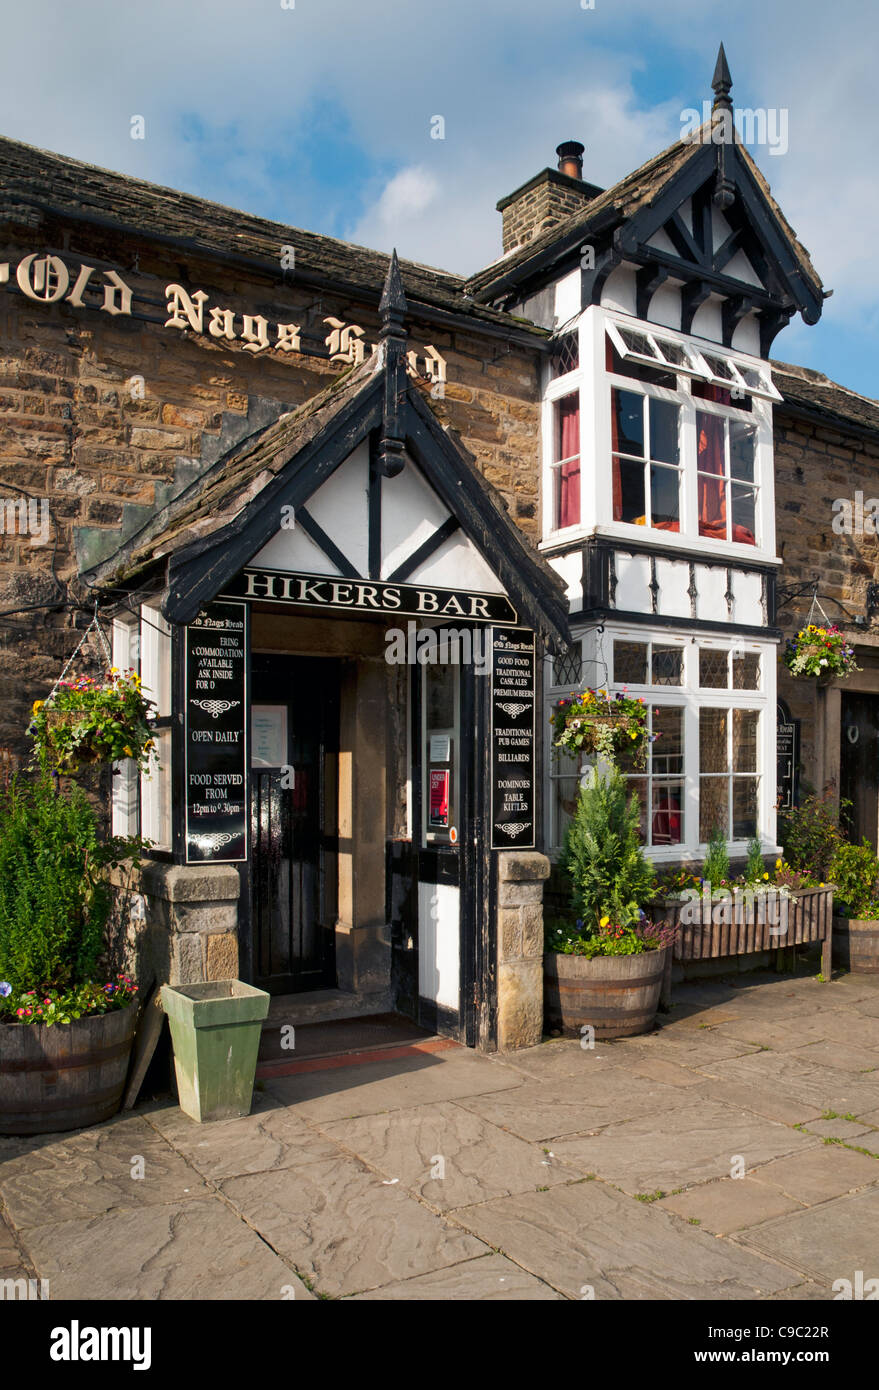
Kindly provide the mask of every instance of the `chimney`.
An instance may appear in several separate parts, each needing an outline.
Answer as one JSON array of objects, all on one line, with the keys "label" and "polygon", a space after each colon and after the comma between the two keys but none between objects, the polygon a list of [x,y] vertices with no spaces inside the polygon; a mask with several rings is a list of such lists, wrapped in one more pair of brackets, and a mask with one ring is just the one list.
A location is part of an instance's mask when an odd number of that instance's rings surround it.
[{"label": "chimney", "polygon": [[565,141],[556,148],[557,169],[546,168],[496,204],[503,217],[503,250],[505,254],[517,249],[582,209],[604,191],[582,179],[584,146],[578,141]]}]

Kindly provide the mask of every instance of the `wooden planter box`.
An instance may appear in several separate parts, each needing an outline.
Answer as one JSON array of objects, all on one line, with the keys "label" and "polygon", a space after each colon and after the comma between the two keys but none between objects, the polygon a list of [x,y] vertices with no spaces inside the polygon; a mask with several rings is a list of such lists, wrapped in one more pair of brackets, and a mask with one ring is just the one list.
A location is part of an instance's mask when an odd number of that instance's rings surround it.
[{"label": "wooden planter box", "polygon": [[[762,893],[746,895],[744,890],[733,890],[733,900],[706,900],[705,896],[686,902],[672,897],[654,901],[651,914],[655,922],[665,922],[676,929],[673,958],[682,962],[754,953],[766,950],[777,950],[814,941],[823,941],[822,972],[825,982],[831,977],[832,906],[834,889],[832,885],[821,888],[796,890],[788,897],[776,899],[774,915]],[[670,996],[670,977],[663,991],[662,1003],[668,1004]]]},{"label": "wooden planter box", "polygon": [[850,919],[835,915],[833,929],[833,958],[841,967],[855,973],[879,973],[879,920],[867,919]]},{"label": "wooden planter box", "polygon": [[138,1004],[135,1000],[125,1008],[65,1024],[43,1025],[0,1024],[0,1134],[27,1135],[65,1131],[95,1124],[111,1117],[120,1109],[138,1014]]},{"label": "wooden planter box", "polygon": [[593,1026],[597,1041],[647,1033],[653,1028],[670,947],[629,956],[601,956],[590,959],[583,956],[549,953],[544,954],[544,1005],[548,1029],[560,1029],[565,1036],[579,1036],[582,1026]]}]

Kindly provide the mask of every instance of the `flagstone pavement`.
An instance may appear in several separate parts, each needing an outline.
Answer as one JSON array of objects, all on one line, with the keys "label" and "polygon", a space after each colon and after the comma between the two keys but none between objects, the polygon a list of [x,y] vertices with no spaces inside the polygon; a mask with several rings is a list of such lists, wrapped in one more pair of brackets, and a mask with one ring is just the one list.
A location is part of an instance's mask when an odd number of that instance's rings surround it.
[{"label": "flagstone pavement", "polygon": [[879,977],[844,975],[829,982],[766,973],[678,986],[675,1006],[651,1035],[583,1048],[577,1040],[556,1040],[516,1053],[485,1057],[461,1047],[275,1077],[260,1084],[250,1117],[211,1125],[196,1125],[170,1103],[148,1103],[101,1126],[64,1135],[0,1140],[0,1278],[47,1279],[50,1299],[369,1299],[373,1300],[686,1299],[832,1299],[834,1280],[879,1277]]}]

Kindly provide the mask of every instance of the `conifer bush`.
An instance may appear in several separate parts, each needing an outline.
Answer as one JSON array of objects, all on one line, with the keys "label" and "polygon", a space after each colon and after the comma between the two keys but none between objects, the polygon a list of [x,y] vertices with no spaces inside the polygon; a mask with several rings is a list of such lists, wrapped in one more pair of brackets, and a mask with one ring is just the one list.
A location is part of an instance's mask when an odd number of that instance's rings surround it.
[{"label": "conifer bush", "polygon": [[639,830],[639,809],[636,796],[629,794],[626,779],[615,766],[608,771],[591,770],[580,792],[575,812],[566,833],[562,864],[570,879],[574,912],[582,920],[584,932],[598,931],[602,917],[624,925],[639,919],[641,904],[650,898],[654,888],[654,874],[641,846]]}]

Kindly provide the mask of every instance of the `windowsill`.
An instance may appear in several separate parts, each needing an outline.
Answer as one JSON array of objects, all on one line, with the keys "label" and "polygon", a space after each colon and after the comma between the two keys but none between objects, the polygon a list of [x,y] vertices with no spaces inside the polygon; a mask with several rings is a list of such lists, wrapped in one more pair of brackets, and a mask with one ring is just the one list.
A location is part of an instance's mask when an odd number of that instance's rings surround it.
[{"label": "windowsill", "polygon": [[663,551],[671,549],[704,561],[734,559],[740,562],[751,560],[760,566],[781,567],[782,561],[770,552],[751,545],[690,536],[675,532],[618,523],[607,523],[588,527],[570,527],[552,533],[538,544],[539,551],[559,550],[593,538],[601,538],[636,543]]}]

